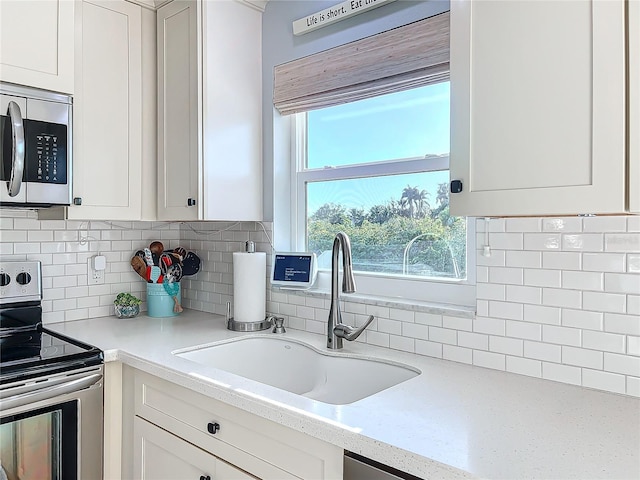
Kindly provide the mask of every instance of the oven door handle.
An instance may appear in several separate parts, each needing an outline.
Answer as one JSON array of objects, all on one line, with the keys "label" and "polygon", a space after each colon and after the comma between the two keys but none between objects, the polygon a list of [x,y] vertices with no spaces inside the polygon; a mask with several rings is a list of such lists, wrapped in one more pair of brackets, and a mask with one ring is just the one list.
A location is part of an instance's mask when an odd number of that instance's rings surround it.
[{"label": "oven door handle", "polygon": [[67,382],[61,384],[27,393],[18,394],[5,398],[0,399],[0,410],[6,410],[31,404],[37,402],[47,400],[86,389],[98,383],[102,378],[102,374],[95,374]]},{"label": "oven door handle", "polygon": [[10,101],[8,105],[8,111],[11,122],[13,144],[12,155],[12,164],[10,181],[8,183],[8,193],[10,197],[15,197],[19,192],[21,188],[24,170],[25,147],[24,124],[19,105],[15,101]]}]

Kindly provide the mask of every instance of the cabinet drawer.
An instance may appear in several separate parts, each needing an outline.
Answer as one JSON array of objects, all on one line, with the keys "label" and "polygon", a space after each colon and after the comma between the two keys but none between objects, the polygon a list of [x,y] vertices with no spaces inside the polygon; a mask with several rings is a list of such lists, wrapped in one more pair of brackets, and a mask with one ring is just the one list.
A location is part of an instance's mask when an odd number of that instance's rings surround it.
[{"label": "cabinet drawer", "polygon": [[264,478],[282,479],[301,478],[307,479],[342,478],[342,449],[326,443],[192,391],[138,371],[135,380],[135,414],[140,416],[254,475]]},{"label": "cabinet drawer", "polygon": [[134,446],[135,478],[143,480],[166,480],[209,478],[231,480],[257,480],[255,477],[231,465],[140,418],[136,417],[134,421]]}]

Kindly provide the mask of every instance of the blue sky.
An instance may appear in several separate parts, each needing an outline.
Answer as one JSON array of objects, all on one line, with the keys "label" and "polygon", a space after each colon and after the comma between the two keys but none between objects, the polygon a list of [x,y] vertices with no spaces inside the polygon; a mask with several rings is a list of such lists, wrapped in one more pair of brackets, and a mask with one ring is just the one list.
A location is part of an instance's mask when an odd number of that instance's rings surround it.
[{"label": "blue sky", "polygon": [[[449,82],[437,84],[324,109],[308,112],[308,168],[319,168],[357,163],[365,163],[397,158],[421,157],[427,154],[441,154],[449,152]],[[387,177],[383,179],[349,180],[309,185],[309,212],[313,213],[321,205],[328,202],[339,203],[349,208],[368,208],[376,204],[384,204],[392,198],[398,200],[403,189],[408,184],[431,192],[431,204],[435,206],[435,199],[438,183],[448,182],[449,172],[432,172],[428,173]]]}]

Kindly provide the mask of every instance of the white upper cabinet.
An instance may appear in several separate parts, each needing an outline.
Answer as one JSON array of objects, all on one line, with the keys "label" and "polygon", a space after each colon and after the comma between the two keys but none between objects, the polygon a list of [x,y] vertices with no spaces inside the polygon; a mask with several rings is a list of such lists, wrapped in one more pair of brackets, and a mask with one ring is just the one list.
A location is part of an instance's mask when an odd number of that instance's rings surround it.
[{"label": "white upper cabinet", "polygon": [[74,94],[74,0],[1,0],[0,5],[0,80],[8,82],[70,94]]},{"label": "white upper cabinet", "polygon": [[629,212],[640,213],[640,1],[634,0],[628,2],[628,63],[629,125],[628,129],[629,147],[628,155],[629,173]]},{"label": "white upper cabinet", "polygon": [[158,9],[158,220],[260,220],[262,216],[262,135],[261,12],[249,4],[232,0],[205,2],[193,0],[176,0]]},{"label": "white upper cabinet", "polygon": [[[74,104],[74,148],[73,193],[75,205],[68,208],[68,218],[84,219],[139,220],[153,218],[155,213],[143,212],[143,199],[155,193],[155,87],[155,15],[137,5],[121,0],[85,0],[77,3],[76,30],[76,93]],[[146,47],[153,62],[146,70],[151,70],[151,78],[146,79],[145,94],[150,94],[152,98],[143,103],[143,31],[151,39],[151,45]],[[143,168],[144,157],[150,165]],[[155,208],[151,198],[147,203]],[[143,119],[143,106],[146,114]]]},{"label": "white upper cabinet", "polygon": [[624,0],[538,1],[516,2],[451,0],[451,179],[462,181],[462,192],[451,194],[451,212],[457,215],[499,216],[621,213],[627,211],[630,194],[627,176],[625,33],[625,4]]}]

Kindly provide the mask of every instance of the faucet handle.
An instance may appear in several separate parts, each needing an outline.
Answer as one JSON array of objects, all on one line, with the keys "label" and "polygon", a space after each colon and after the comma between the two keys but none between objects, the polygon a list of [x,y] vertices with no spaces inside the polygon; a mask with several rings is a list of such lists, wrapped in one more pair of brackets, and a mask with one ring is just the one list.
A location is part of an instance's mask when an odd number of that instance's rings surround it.
[{"label": "faucet handle", "polygon": [[371,324],[375,317],[372,315],[370,315],[366,322],[362,326],[358,328],[354,327],[341,323],[335,326],[334,330],[334,334],[339,337],[347,340],[352,341],[358,338],[365,329]]},{"label": "faucet handle", "polygon": [[273,328],[272,332],[275,333],[285,333],[286,331],[284,325],[283,326],[284,321],[284,317],[273,316],[272,319],[273,324]]}]

